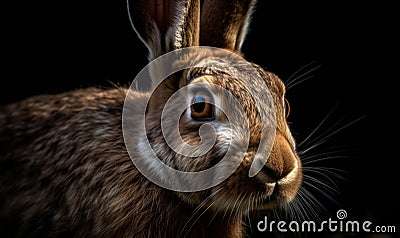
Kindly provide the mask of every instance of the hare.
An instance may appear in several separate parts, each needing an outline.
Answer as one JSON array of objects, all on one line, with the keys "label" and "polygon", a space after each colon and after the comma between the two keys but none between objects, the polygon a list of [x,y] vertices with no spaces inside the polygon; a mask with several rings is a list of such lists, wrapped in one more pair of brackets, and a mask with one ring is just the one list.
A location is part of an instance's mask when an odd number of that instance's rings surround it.
[{"label": "hare", "polygon": [[[16,237],[239,237],[244,236],[243,216],[254,210],[270,209],[287,204],[295,197],[302,181],[302,166],[295,149],[295,144],[286,121],[284,84],[277,76],[252,63],[253,71],[248,71],[240,64],[234,65],[226,58],[200,47],[171,64],[187,62],[194,67],[171,74],[157,86],[160,67],[150,67],[151,84],[155,90],[153,94],[122,87],[107,89],[87,88],[55,95],[39,95],[2,107],[0,115],[0,228],[2,235]],[[208,46],[220,48],[238,57],[242,57],[241,48],[255,3],[255,0],[206,0],[201,5],[200,0],[151,1],[145,0],[135,0],[130,4],[131,18],[135,30],[149,51],[149,62],[164,54],[189,47]],[[154,167],[153,159],[143,147],[145,137],[161,162],[180,171],[199,171],[214,167],[226,154],[230,144],[239,144],[245,141],[248,145],[245,151],[227,159],[240,160],[234,171],[226,176],[222,165],[208,179],[213,181],[220,176],[226,177],[214,186],[194,191],[167,189],[155,183],[141,172],[133,161],[138,158],[154,170],[156,175],[163,178],[162,171]],[[164,136],[161,121],[163,109],[170,97],[181,89],[199,83],[210,85],[195,91],[183,91],[189,101],[178,124],[181,138],[192,145],[199,144],[202,124],[212,124],[215,128],[215,142],[207,153],[196,156],[182,155],[171,149]],[[224,106],[223,99],[212,88],[212,84],[230,92],[242,107],[248,124],[248,137],[236,130],[242,125],[227,126],[227,116],[221,111]],[[263,141],[261,128],[270,121],[260,120],[262,110],[275,114],[274,134]],[[256,155],[265,160],[253,177],[248,175]],[[254,106],[262,93],[270,92],[271,97],[266,104]],[[142,121],[139,109],[145,113],[146,135],[138,132]],[[123,121],[124,113],[130,113],[125,122],[132,132],[124,135]],[[268,153],[256,153],[266,144],[272,145]],[[166,120],[166,128],[172,128],[176,121]],[[257,95],[250,95],[248,88],[257,88]],[[230,74],[233,68],[241,77]],[[125,108],[127,103],[138,108]]]}]

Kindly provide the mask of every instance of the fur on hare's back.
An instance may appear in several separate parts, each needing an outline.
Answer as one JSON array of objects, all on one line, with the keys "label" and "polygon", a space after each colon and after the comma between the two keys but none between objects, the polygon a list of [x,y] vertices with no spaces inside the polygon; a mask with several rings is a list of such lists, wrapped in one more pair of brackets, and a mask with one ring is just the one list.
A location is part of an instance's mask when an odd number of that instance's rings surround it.
[{"label": "fur on hare's back", "polygon": [[[38,96],[1,108],[0,121],[1,154],[0,161],[0,225],[2,233],[10,236],[33,237],[74,235],[78,237],[85,236],[130,237],[135,236],[162,237],[167,236],[174,237],[178,230],[171,227],[183,228],[192,214],[193,208],[179,200],[174,193],[156,186],[137,171],[127,153],[122,134],[121,122],[123,105],[125,98],[126,88],[104,90],[90,88],[53,96],[47,95]],[[218,235],[212,226],[206,227],[211,217],[206,215],[192,228],[193,235],[203,236],[206,230],[212,234]],[[219,230],[225,226],[227,232],[235,232],[240,230],[240,224],[234,219],[231,223],[219,222],[222,218],[214,218]],[[138,94],[138,102],[143,97]]]}]

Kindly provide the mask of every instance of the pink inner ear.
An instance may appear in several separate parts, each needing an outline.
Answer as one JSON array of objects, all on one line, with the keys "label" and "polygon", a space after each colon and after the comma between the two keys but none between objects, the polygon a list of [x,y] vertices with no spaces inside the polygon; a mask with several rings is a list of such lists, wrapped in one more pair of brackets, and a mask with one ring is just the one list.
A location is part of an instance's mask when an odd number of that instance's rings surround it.
[{"label": "pink inner ear", "polygon": [[171,11],[170,9],[173,4],[173,0],[146,0],[145,3],[145,9],[146,7],[148,13],[151,17],[156,23],[158,27],[161,34],[161,35],[165,35],[168,29],[171,25],[172,20]]}]

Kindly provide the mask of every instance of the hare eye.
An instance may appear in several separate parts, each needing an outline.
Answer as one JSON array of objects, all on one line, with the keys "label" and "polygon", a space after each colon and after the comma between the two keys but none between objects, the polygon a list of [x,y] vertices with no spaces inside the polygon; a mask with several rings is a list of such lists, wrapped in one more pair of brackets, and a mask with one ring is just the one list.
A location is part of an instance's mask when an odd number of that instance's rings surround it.
[{"label": "hare eye", "polygon": [[212,102],[212,100],[210,96],[202,94],[198,94],[193,97],[191,107],[190,105],[191,116],[193,120],[202,121],[207,121],[214,120],[215,118],[215,108]]}]

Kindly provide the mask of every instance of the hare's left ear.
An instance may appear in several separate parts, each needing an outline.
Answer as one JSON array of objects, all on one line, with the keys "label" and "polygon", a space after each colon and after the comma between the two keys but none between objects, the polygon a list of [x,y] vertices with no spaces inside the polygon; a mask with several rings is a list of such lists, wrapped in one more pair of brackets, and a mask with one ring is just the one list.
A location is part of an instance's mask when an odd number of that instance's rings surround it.
[{"label": "hare's left ear", "polygon": [[203,4],[201,19],[201,23],[200,44],[206,46],[211,46],[228,49],[234,51],[240,51],[243,42],[246,34],[251,14],[256,1],[257,0],[205,0]]},{"label": "hare's left ear", "polygon": [[135,30],[139,37],[149,50],[150,53],[149,58],[150,61],[165,53],[181,48],[192,46],[199,46],[200,0],[127,0],[131,21]]}]

